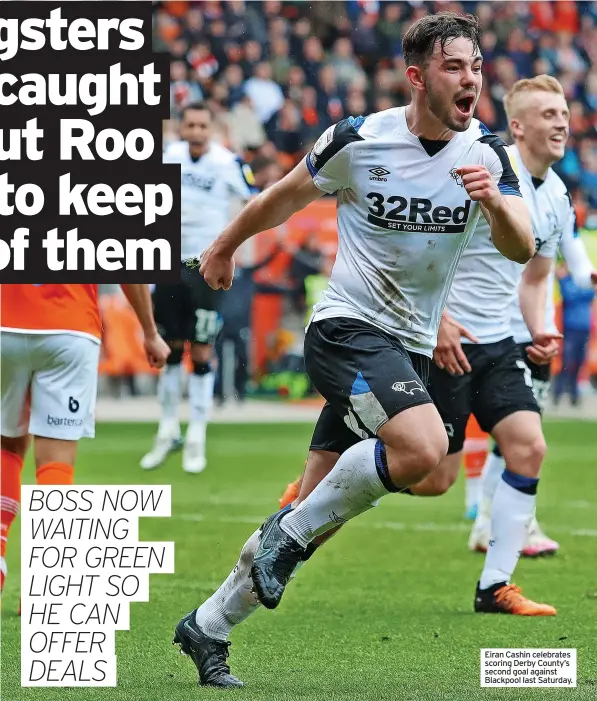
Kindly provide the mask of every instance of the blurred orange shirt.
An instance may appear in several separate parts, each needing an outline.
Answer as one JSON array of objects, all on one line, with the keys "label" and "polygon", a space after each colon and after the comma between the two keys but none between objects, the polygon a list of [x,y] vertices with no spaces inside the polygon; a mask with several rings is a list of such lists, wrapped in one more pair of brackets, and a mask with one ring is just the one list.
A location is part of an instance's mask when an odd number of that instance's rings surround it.
[{"label": "blurred orange shirt", "polygon": [[45,284],[40,285],[26,284],[1,284],[0,289],[0,328],[11,331],[51,333],[62,332],[90,336],[101,342],[102,328],[98,298],[98,285],[84,284]]}]

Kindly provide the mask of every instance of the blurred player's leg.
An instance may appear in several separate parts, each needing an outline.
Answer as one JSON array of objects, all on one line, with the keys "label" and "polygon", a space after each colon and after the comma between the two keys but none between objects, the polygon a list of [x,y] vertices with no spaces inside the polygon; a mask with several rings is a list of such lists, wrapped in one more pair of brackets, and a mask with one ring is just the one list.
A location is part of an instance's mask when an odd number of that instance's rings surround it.
[{"label": "blurred player's leg", "polygon": [[212,349],[210,345],[203,345],[193,344],[192,350],[193,364],[193,370],[189,378],[189,388],[190,422],[186,434],[183,455],[183,468],[186,472],[199,473],[206,467],[206,433],[213,403],[214,375],[210,361]]},{"label": "blurred player's leg", "polygon": [[30,410],[29,395],[32,372],[31,365],[29,335],[6,332],[2,332],[0,342],[0,432],[1,436],[0,455],[0,594],[3,588],[7,572],[5,556],[10,528],[19,510],[21,494],[21,472],[28,445],[29,414]]},{"label": "blurred player's leg", "polygon": [[179,410],[182,393],[182,384],[183,372],[182,363],[183,351],[182,342],[179,347],[172,347],[172,351],[160,375],[158,382],[158,398],[161,409],[161,417],[153,447],[141,460],[141,466],[145,469],[153,469],[162,464],[170,453],[179,449],[182,445],[181,431],[179,420]]},{"label": "blurred player's leg", "polygon": [[[506,462],[497,444],[487,458],[482,477],[482,497],[477,517],[469,538],[469,549],[480,552],[486,552],[491,538],[491,521],[492,505],[495,491],[506,466]],[[534,513],[520,554],[525,557],[534,557],[555,554],[559,549],[559,544],[544,533]],[[519,350],[530,372],[533,392],[540,409],[542,410],[548,397],[550,384],[550,365],[538,365],[529,360],[526,350],[526,344],[519,344]]]},{"label": "blurred player's leg", "polygon": [[300,492],[302,481],[302,475],[294,481],[288,484],[284,492],[279,500],[279,508],[281,509],[290,504],[297,499]]},{"label": "blurred player's leg", "polygon": [[78,440],[84,437],[93,438],[95,434],[94,415],[98,377],[99,345],[86,338],[56,334],[40,337],[38,344],[38,363],[31,383],[31,415],[29,429],[34,438],[34,448],[36,468],[36,480],[38,484],[64,485],[74,484],[74,469]]},{"label": "blurred player's leg", "polygon": [[486,552],[489,544],[491,528],[491,510],[495,491],[506,465],[497,445],[493,449],[487,456],[483,470],[481,481],[481,497],[477,516],[469,538],[469,549],[480,552]]},{"label": "blurred player's leg", "polygon": [[187,298],[186,291],[182,284],[156,284],[153,293],[153,299],[155,319],[160,333],[172,349],[158,380],[158,400],[160,405],[161,415],[157,433],[151,450],[141,458],[140,464],[143,469],[153,469],[161,465],[170,453],[183,447],[179,419],[179,411],[183,388],[183,371],[182,364],[184,345],[190,312],[187,307]]},{"label": "blurred player's leg", "polygon": [[190,473],[199,473],[206,468],[206,439],[207,425],[212,411],[215,376],[211,366],[214,345],[222,325],[218,311],[221,304],[222,290],[214,290],[209,287],[197,269],[183,266],[182,281],[186,291],[188,307],[190,311],[188,318],[186,337],[192,341],[191,350],[193,370],[189,378],[190,421],[185,439],[183,455],[183,469]]},{"label": "blurred player's leg", "polygon": [[20,499],[20,471],[28,442],[28,432],[34,436],[37,484],[73,484],[73,466],[78,438],[94,435],[94,409],[97,390],[99,354],[100,345],[89,338],[67,334],[31,334],[3,333],[1,346],[2,366],[2,394],[0,402],[2,409],[2,524],[7,536],[11,511],[13,519]]},{"label": "blurred player's leg", "polygon": [[557,614],[555,609],[549,605],[536,603],[525,598],[518,587],[511,584],[510,580],[519,558],[535,508],[540,469],[545,452],[545,444],[541,428],[540,414],[534,412],[518,411],[499,422],[492,431],[505,456],[507,465],[497,486],[493,500],[491,523],[492,536],[475,598],[475,610],[479,612],[540,616]]},{"label": "blurred player's leg", "polygon": [[465,519],[470,520],[475,520],[481,498],[481,475],[488,451],[489,443],[489,435],[481,430],[475,417],[471,415],[467,425],[464,449],[465,491]]},{"label": "blurred player's leg", "polygon": [[[298,506],[288,514],[274,514],[263,524],[259,547],[253,562],[252,577],[260,601],[268,608],[274,608],[279,604],[289,577],[314,538],[335,528],[376,505],[379,498],[391,492],[397,492],[420,481],[435,468],[447,449],[446,431],[426,389],[430,358],[407,352],[399,341],[363,321],[342,318],[324,320],[310,324],[305,341],[305,365],[311,380],[333,410],[361,441],[344,452],[332,470]],[[401,379],[390,384],[387,377]]]},{"label": "blurred player's leg", "polygon": [[420,405],[409,408],[386,423],[379,431],[380,438],[363,440],[345,452],[330,473],[300,505],[287,515],[276,514],[265,522],[260,539],[260,546],[253,563],[252,577],[261,602],[268,608],[275,608],[281,599],[287,580],[313,539],[340,525],[373,507],[381,497],[418,482],[437,465],[446,446],[445,431],[432,405]]},{"label": "blurred player's leg", "polygon": [[74,467],[77,449],[77,442],[50,438],[38,436],[34,436],[34,451],[36,467],[36,484],[41,485],[67,485],[74,484]]},{"label": "blurred player's leg", "polygon": [[235,357],[236,361],[235,365],[234,382],[238,401],[242,402],[246,399],[247,385],[249,378],[249,347],[251,336],[251,332],[249,328],[245,327],[237,330],[234,339]]},{"label": "blurred player's leg", "polygon": [[7,570],[5,557],[10,528],[19,511],[21,495],[21,475],[24,458],[27,448],[28,436],[13,438],[2,436],[0,451],[0,596],[3,590]]},{"label": "blurred player's leg", "polygon": [[[182,619],[177,627],[173,642],[180,645],[183,652],[192,658],[198,670],[201,683],[222,687],[235,687],[243,683],[231,674],[226,660],[229,645],[227,639],[233,627],[242,622],[260,607],[260,603],[255,593],[251,575],[251,566],[259,541],[260,528],[254,532],[243,546],[238,562],[218,590],[198,608]],[[306,465],[304,484],[306,489],[313,488],[319,480],[333,468],[339,456],[335,453],[311,450]],[[293,577],[302,563],[308,559],[315,549],[311,547],[295,569]],[[306,491],[301,497],[306,498]]]},{"label": "blurred player's leg", "polygon": [[[549,395],[551,384],[551,364],[539,365],[530,360],[525,348],[527,344],[520,344],[519,349],[530,372],[533,391],[542,413]],[[559,551],[559,543],[547,536],[539,524],[534,513],[521,554],[526,557],[534,557],[544,555],[552,555]]]}]

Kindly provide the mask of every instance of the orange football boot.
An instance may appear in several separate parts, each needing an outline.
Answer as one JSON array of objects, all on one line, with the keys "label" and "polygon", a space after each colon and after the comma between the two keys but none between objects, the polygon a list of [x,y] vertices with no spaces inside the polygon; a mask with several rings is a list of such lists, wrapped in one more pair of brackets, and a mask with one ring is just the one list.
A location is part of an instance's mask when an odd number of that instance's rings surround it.
[{"label": "orange football boot", "polygon": [[526,598],[522,593],[521,588],[513,584],[500,583],[481,591],[477,585],[474,607],[476,612],[485,613],[499,613],[524,616],[556,616],[556,609],[548,604],[538,603]]},{"label": "orange football boot", "polygon": [[279,501],[280,510],[286,506],[291,503],[297,498],[299,494],[302,481],[302,477],[298,477],[294,482],[288,484],[284,493]]}]

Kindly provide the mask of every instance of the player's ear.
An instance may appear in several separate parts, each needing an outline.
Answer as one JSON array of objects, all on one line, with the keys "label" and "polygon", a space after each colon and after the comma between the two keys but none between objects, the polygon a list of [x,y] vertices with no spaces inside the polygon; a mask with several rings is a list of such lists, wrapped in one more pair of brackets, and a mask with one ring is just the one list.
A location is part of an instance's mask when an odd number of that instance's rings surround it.
[{"label": "player's ear", "polygon": [[415,90],[425,90],[425,83],[424,72],[423,68],[415,65],[407,66],[406,72],[406,76],[411,86]]},{"label": "player's ear", "polygon": [[522,125],[520,121],[513,117],[510,121],[510,129],[511,133],[514,138],[522,138],[524,134],[524,130]]}]

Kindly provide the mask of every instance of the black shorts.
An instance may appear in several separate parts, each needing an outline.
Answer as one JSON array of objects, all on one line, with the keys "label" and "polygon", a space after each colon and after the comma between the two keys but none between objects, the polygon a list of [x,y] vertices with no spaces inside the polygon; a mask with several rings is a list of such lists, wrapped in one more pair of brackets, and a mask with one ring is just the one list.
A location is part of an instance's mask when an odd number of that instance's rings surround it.
[{"label": "black shorts", "polygon": [[363,321],[344,317],[338,317],[311,323],[305,337],[305,368],[314,386],[325,399],[326,403],[315,428],[311,448],[341,453],[361,439],[373,437],[389,419],[408,408],[432,402],[426,388],[431,361],[428,357],[407,351],[398,339]]},{"label": "black shorts", "polygon": [[551,381],[551,364],[540,365],[533,362],[527,354],[526,349],[530,344],[528,343],[517,344],[519,351],[527,366],[530,376],[535,397],[542,412],[549,393]]},{"label": "black shorts", "polygon": [[205,281],[198,268],[191,268],[181,264],[181,282],[174,284],[156,284],[153,294],[154,315],[158,329],[163,338],[168,341],[189,341],[205,344],[213,344],[222,325],[219,310],[221,305],[223,290],[213,290]]},{"label": "black shorts", "polygon": [[445,424],[449,439],[448,455],[458,452],[463,448],[467,423],[471,413],[475,416],[482,430],[490,433],[501,420],[518,411],[534,411],[539,413],[540,409],[534,395],[528,369],[513,338],[508,338],[497,342],[486,344],[463,344],[463,349],[472,368],[471,372],[461,376],[454,376],[432,364],[430,375],[429,392]]}]

